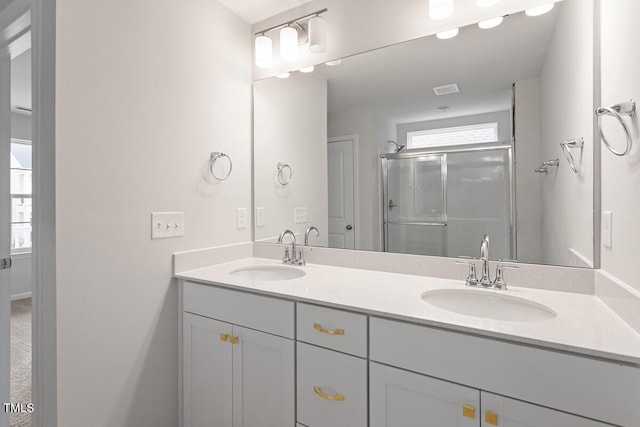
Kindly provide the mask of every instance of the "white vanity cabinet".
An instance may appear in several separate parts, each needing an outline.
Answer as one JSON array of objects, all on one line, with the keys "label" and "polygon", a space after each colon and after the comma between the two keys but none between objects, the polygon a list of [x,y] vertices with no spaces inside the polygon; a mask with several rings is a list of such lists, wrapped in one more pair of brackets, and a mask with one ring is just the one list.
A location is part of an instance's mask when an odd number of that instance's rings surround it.
[{"label": "white vanity cabinet", "polygon": [[274,427],[293,426],[295,422],[295,353],[293,335],[294,303],[287,301],[185,282],[183,289],[183,347],[182,351],[183,375],[183,427]]}]

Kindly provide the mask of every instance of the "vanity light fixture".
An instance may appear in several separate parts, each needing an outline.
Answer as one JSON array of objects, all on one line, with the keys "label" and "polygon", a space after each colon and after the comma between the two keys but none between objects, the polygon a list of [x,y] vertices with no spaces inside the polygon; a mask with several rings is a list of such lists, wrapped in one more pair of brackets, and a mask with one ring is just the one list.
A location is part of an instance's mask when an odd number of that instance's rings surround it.
[{"label": "vanity light fixture", "polygon": [[493,18],[488,20],[481,21],[478,23],[478,27],[482,29],[489,29],[494,28],[498,26],[503,22],[504,18],[504,17],[500,16],[500,17]]},{"label": "vanity light fixture", "polygon": [[286,79],[290,77],[290,72],[284,72],[286,73],[277,74],[276,77],[282,79]]},{"label": "vanity light fixture", "polygon": [[268,37],[262,34],[255,38],[255,62],[257,67],[262,68],[267,68],[271,67],[273,63],[272,56],[272,40]]},{"label": "vanity light fixture", "polygon": [[482,7],[489,7],[494,5],[498,3],[500,1],[498,0],[476,0],[476,2],[477,6]]},{"label": "vanity light fixture", "polygon": [[[255,62],[257,67],[266,68],[273,66],[273,57],[272,39],[266,34],[279,29],[280,56],[283,61],[290,62],[297,60],[300,55],[306,56],[307,52],[314,53],[320,53],[325,51],[327,46],[327,34],[326,23],[324,19],[321,15],[329,11],[325,8],[300,17],[296,19],[265,29],[255,33]],[[302,31],[302,37],[299,37],[299,31]]]},{"label": "vanity light fixture", "polygon": [[291,62],[297,59],[298,55],[298,33],[296,29],[290,26],[286,26],[280,30],[280,55],[282,60],[287,62]]},{"label": "vanity light fixture", "polygon": [[436,33],[436,37],[443,40],[450,39],[456,37],[459,33],[459,28],[454,28],[456,29],[452,29]]},{"label": "vanity light fixture", "polygon": [[429,15],[431,19],[436,20],[440,20],[445,19],[452,15],[454,10],[454,0],[429,0]]},{"label": "vanity light fixture", "polygon": [[309,20],[308,25],[308,48],[310,52],[315,53],[321,53],[326,51],[327,45],[327,36],[326,23],[324,19],[319,14]]},{"label": "vanity light fixture", "polygon": [[554,7],[554,3],[549,4],[532,8],[525,10],[525,14],[528,16],[533,17],[542,15],[547,13],[553,9]]},{"label": "vanity light fixture", "polygon": [[342,59],[337,59],[335,60],[329,61],[325,63],[325,65],[330,66],[337,66],[341,64],[342,63]]},{"label": "vanity light fixture", "polygon": [[300,72],[305,73],[310,73],[314,71],[315,67],[314,66],[310,66],[308,67],[307,67],[299,69]]}]

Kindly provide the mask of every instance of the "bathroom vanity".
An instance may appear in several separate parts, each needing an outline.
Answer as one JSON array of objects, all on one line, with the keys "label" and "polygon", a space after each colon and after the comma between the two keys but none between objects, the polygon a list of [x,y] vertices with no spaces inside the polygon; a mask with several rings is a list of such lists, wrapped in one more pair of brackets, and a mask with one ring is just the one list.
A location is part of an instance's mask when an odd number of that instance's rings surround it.
[{"label": "bathroom vanity", "polygon": [[[275,260],[247,258],[177,274],[180,281],[182,313],[182,384],[183,426],[353,426],[534,426],[583,427],[613,425],[634,426],[640,423],[640,337],[594,296],[514,287],[507,291],[466,288],[463,281],[318,265],[285,267]],[[491,295],[493,316],[464,315],[465,306],[441,308],[429,302],[429,295],[464,292],[478,306],[474,295]],[[540,310],[540,316],[503,319],[499,310],[509,313],[510,300]]]}]

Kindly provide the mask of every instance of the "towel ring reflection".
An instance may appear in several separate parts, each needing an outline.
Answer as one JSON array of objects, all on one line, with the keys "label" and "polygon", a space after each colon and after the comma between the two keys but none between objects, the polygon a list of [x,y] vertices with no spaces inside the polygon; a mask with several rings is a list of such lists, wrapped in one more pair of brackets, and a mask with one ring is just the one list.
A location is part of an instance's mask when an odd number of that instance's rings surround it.
[{"label": "towel ring reflection", "polygon": [[[597,117],[597,124],[603,142],[607,149],[617,156],[625,156],[631,151],[632,145],[632,135],[626,122],[624,121],[622,116],[634,117],[635,113],[635,102],[632,100],[619,104],[613,105],[609,107],[600,107],[595,110],[595,113]],[[615,117],[622,126],[625,133],[627,142],[626,149],[623,151],[616,151],[611,145],[607,139],[602,129],[601,121],[601,117],[606,115]]]},{"label": "towel ring reflection", "polygon": [[560,145],[567,160],[573,172],[577,174],[578,170],[573,156],[570,149],[577,148],[583,149],[584,145],[584,141],[583,137],[578,139],[573,139],[564,141],[560,143]]},{"label": "towel ring reflection", "polygon": [[[211,175],[217,180],[220,181],[226,180],[230,175],[232,171],[233,166],[231,158],[226,154],[222,152],[212,152],[210,158],[210,162],[209,167]],[[217,175],[214,171],[214,166],[216,162],[222,158],[226,158],[229,164],[227,173],[221,176]]]},{"label": "towel ring reflection", "polygon": [[[285,163],[282,163],[278,162],[277,165],[277,178],[279,183],[284,186],[288,185],[291,181],[292,177],[292,170],[291,166]],[[285,168],[286,169],[288,169],[288,177],[286,176],[283,177]]]}]

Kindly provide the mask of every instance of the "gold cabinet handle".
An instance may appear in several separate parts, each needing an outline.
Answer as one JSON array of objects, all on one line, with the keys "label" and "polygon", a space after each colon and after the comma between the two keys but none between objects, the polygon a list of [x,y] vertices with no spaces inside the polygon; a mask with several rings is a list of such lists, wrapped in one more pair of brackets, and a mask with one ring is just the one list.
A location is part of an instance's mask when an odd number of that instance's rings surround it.
[{"label": "gold cabinet handle", "polygon": [[237,336],[231,336],[229,339],[230,343],[233,344],[237,344],[239,340],[239,337]]},{"label": "gold cabinet handle", "polygon": [[314,329],[322,333],[330,335],[344,335],[345,333],[344,329],[338,329],[330,330],[323,327],[318,323],[314,323]]},{"label": "gold cabinet handle", "polygon": [[462,413],[464,417],[475,419],[475,407],[471,405],[467,404],[464,404],[462,408]]},{"label": "gold cabinet handle", "polygon": [[324,399],[334,401],[343,401],[345,400],[345,396],[340,394],[332,395],[330,395],[322,391],[319,387],[314,385],[313,389],[315,393]]},{"label": "gold cabinet handle", "polygon": [[229,338],[229,334],[223,333],[221,333],[219,337],[221,341],[226,342],[228,339]]},{"label": "gold cabinet handle", "polygon": [[498,424],[498,415],[496,412],[490,411],[486,411],[485,414],[485,422],[488,424],[497,426]]}]

